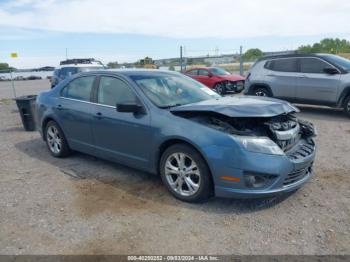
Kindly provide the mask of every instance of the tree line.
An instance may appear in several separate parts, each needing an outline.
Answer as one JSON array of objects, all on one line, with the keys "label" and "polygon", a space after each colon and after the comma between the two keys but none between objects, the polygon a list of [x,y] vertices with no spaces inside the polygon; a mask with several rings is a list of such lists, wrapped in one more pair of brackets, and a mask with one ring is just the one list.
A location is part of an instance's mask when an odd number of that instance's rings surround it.
[{"label": "tree line", "polygon": [[[325,38],[318,42],[311,45],[301,45],[301,46],[297,48],[296,52],[299,53],[303,54],[316,53],[326,53],[335,54],[350,53],[350,42],[345,39],[333,38]],[[253,49],[248,49],[243,55],[244,62],[245,61],[254,61],[265,55],[264,54],[263,51],[257,48],[251,48]]]}]

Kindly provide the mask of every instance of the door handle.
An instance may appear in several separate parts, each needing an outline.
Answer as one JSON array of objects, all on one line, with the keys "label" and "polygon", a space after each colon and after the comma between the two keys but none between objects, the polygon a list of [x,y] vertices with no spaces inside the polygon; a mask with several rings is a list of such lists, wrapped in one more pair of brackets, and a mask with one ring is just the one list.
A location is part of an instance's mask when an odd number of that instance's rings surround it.
[{"label": "door handle", "polygon": [[308,78],[308,76],[306,75],[301,75],[300,78]]},{"label": "door handle", "polygon": [[102,113],[101,112],[97,112],[94,117],[98,119],[102,119],[103,117]]}]

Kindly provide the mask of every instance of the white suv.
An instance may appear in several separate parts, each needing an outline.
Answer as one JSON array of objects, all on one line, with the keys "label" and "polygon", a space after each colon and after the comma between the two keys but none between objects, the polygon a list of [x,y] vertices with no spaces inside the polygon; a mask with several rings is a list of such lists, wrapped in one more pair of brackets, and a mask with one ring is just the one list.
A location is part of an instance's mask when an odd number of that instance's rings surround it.
[{"label": "white suv", "polygon": [[55,86],[61,81],[68,77],[77,73],[90,71],[97,70],[105,69],[104,65],[101,62],[91,58],[87,58],[89,59],[70,59],[63,61],[60,62],[60,67],[56,69],[55,68],[53,75],[51,79],[51,89]]}]

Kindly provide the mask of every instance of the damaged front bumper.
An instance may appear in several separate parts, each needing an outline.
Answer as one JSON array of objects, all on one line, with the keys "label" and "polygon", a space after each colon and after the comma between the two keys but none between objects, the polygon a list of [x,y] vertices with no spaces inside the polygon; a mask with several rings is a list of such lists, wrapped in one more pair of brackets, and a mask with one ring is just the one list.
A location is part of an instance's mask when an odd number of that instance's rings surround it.
[{"label": "damaged front bumper", "polygon": [[[215,195],[219,197],[240,198],[256,198],[267,197],[296,190],[306,183],[313,175],[313,164],[315,157],[316,146],[312,138],[302,139],[291,149],[282,156],[248,152],[244,152],[243,155],[239,154],[234,161],[230,161],[233,165],[226,162],[226,165],[222,165],[223,161],[213,161],[211,167],[213,174],[215,189]],[[250,183],[252,177],[262,181],[256,188]],[[236,179],[229,181],[222,178],[233,177]],[[229,152],[228,148],[225,154]]]}]

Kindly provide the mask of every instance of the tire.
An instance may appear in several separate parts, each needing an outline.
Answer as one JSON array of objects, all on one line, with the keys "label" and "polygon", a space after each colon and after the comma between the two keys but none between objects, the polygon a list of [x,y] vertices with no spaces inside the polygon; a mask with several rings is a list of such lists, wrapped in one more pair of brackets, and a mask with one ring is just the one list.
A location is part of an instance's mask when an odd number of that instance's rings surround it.
[{"label": "tire", "polygon": [[257,96],[272,97],[272,94],[271,93],[267,88],[263,87],[258,87],[254,89],[253,95]]},{"label": "tire", "polygon": [[51,154],[55,157],[65,157],[71,154],[71,151],[69,147],[66,139],[62,130],[59,126],[55,121],[49,121],[46,126],[44,136],[45,134],[45,140],[48,148]]},{"label": "tire", "polygon": [[344,107],[344,111],[349,118],[350,118],[350,94],[345,100]]},{"label": "tire", "polygon": [[[210,171],[204,159],[196,150],[189,146],[184,144],[176,144],[171,146],[162,154],[160,164],[160,173],[163,182],[171,194],[178,199],[188,202],[205,202],[212,194],[212,183]],[[181,166],[181,159],[184,159],[183,164]],[[182,171],[179,171],[181,167]],[[187,167],[187,173],[185,170]]]},{"label": "tire", "polygon": [[224,95],[226,93],[226,89],[224,83],[218,83],[216,84],[215,84],[214,88],[217,93],[221,95]]}]

